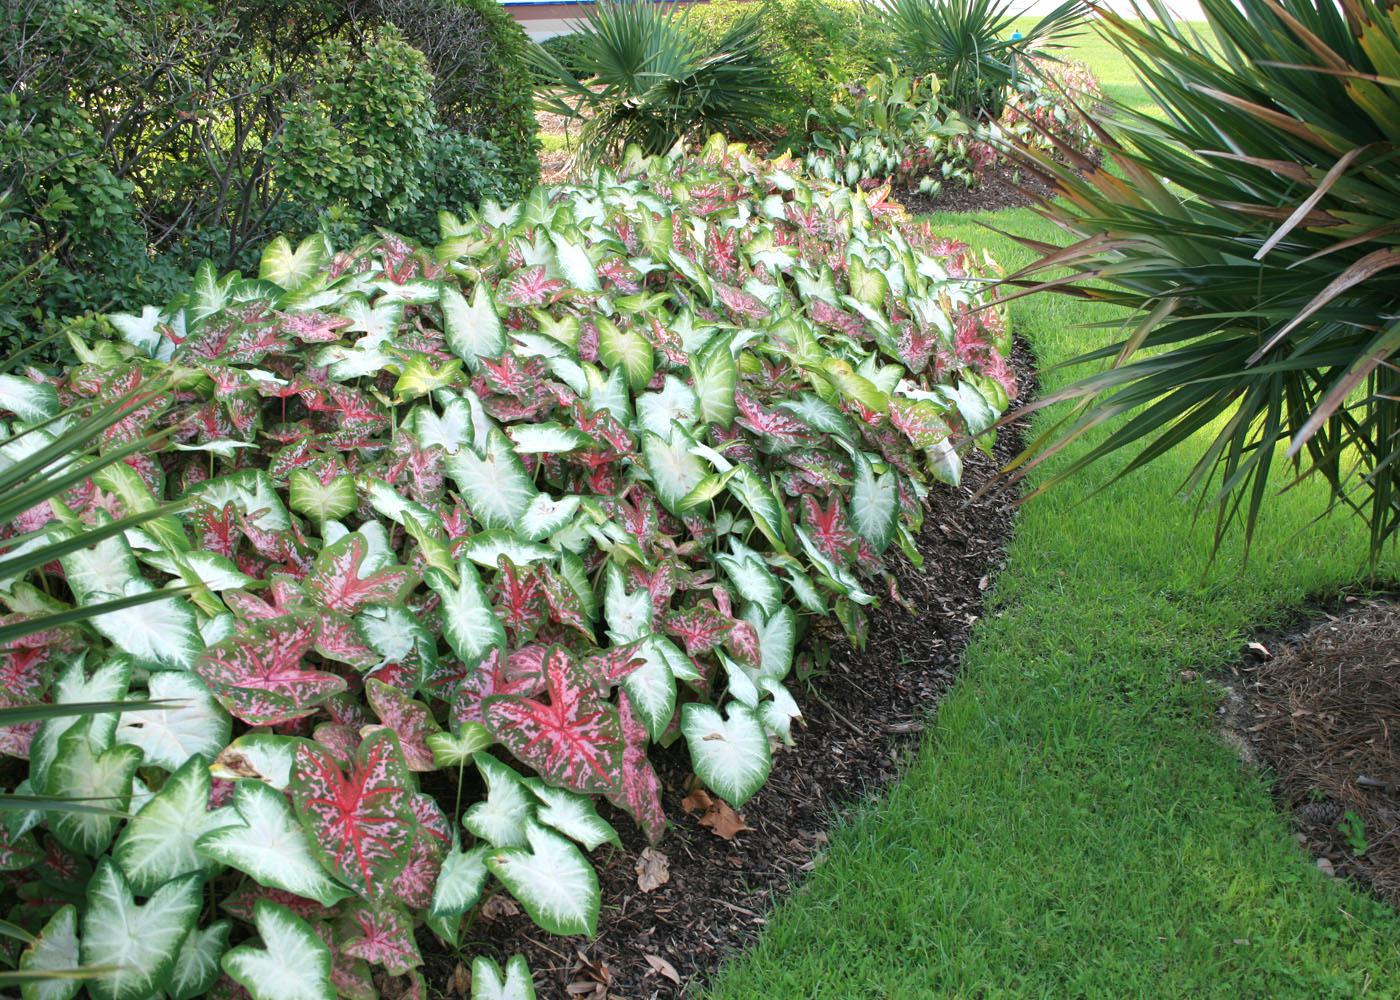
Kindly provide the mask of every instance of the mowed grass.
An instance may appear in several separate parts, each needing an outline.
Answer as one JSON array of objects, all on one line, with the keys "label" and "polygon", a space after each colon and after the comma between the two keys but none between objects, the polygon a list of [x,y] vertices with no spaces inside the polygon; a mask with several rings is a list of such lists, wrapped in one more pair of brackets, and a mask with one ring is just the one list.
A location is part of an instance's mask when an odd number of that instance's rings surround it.
[{"label": "mowed grass", "polygon": [[[1400,995],[1400,918],[1362,892],[1319,874],[1270,800],[1267,775],[1243,766],[1218,735],[1218,691],[1204,678],[1235,659],[1251,629],[1281,621],[1310,596],[1357,584],[1367,576],[1362,526],[1344,514],[1316,522],[1324,497],[1311,487],[1284,493],[1269,506],[1247,565],[1235,537],[1211,564],[1211,516],[1198,520],[1177,492],[1194,456],[1184,451],[1098,493],[1122,462],[1097,467],[1022,508],[1007,567],[998,576],[957,685],[932,716],[925,740],[901,782],[832,830],[829,852],[799,891],[776,909],[756,947],[727,965],[708,989],[715,1000],[964,997],[1387,997]],[[1110,335],[1084,325],[1116,319],[1109,311],[1042,294],[1014,306],[1014,322],[1040,358],[1047,388],[1074,374],[1054,367]],[[938,229],[983,247],[1012,268],[1030,256],[965,216],[939,216]],[[1023,208],[986,219],[1003,229],[1053,241],[1057,231]],[[1382,577],[1400,574],[1400,559],[1382,564]],[[1094,67],[1112,86],[1113,66]]]}]

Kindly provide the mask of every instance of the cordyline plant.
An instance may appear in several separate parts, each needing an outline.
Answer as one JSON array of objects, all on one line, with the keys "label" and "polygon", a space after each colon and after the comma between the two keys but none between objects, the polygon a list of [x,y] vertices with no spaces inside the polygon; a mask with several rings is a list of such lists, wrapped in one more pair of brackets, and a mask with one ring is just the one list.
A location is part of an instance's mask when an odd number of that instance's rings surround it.
[{"label": "cordyline plant", "polygon": [[[1078,360],[1114,359],[1112,365],[1036,403],[1078,400],[1081,405],[1029,450],[1025,468],[1123,414],[1133,414],[1045,481],[1046,486],[1122,448],[1144,445],[1123,471],[1129,473],[1200,433],[1202,449],[1185,486],[1218,504],[1218,535],[1240,520],[1251,538],[1277,462],[1289,461],[1298,477],[1321,475],[1335,503],[1355,508],[1369,524],[1373,558],[1400,527],[1400,367],[1400,4],[1385,0],[1203,0],[1209,30],[1202,37],[1155,2],[1138,22],[1103,13],[1102,32],[1127,56],[1161,111],[1160,119],[1120,105],[1099,137],[1115,173],[1071,155],[1062,162],[1028,149],[1024,158],[1054,179],[1056,197],[1041,209],[1072,236],[1067,248],[1036,244],[1043,258],[1014,278],[1030,288],[1054,287],[1082,297],[1127,306],[1139,314],[1127,338]],[[1067,267],[1069,277],[1040,277]]]},{"label": "cordyline plant", "polygon": [[[444,242],[428,251],[387,235],[335,254],[319,240],[269,246],[256,279],[201,270],[186,301],[113,319],[123,343],[75,344],[83,363],[55,381],[32,374],[44,411],[15,415],[15,428],[66,408],[79,413],[158,380],[173,387],[166,405],[133,407],[106,433],[105,448],[167,432],[167,446],[126,455],[9,528],[59,538],[154,509],[158,515],[71,552],[0,594],[17,618],[159,588],[184,588],[134,614],[52,629],[45,645],[7,650],[6,673],[52,704],[149,698],[149,710],[50,719],[7,745],[35,793],[107,803],[98,814],[30,811],[0,827],[9,921],[37,937],[17,960],[23,970],[110,969],[87,988],[101,1000],[250,994],[259,1000],[393,995],[423,995],[419,935],[424,929],[453,948],[490,894],[508,891],[541,928],[563,935],[595,931],[600,886],[585,852],[619,840],[609,818],[626,813],[654,843],[667,826],[649,747],[684,740],[698,779],[737,807],[758,791],[800,711],[785,682],[806,619],[834,613],[855,638],[899,548],[910,554],[930,485],[959,478],[959,443],[991,427],[1016,390],[1005,360],[1009,337],[962,245],[938,240],[875,195],[807,183],[789,161],[763,162],[715,140],[699,156],[629,157],[623,170],[444,224]],[[528,969],[477,960],[473,996],[532,996]],[[418,776],[442,768],[457,787],[442,802],[421,790]],[[27,995],[70,997],[78,984],[58,979]]]}]

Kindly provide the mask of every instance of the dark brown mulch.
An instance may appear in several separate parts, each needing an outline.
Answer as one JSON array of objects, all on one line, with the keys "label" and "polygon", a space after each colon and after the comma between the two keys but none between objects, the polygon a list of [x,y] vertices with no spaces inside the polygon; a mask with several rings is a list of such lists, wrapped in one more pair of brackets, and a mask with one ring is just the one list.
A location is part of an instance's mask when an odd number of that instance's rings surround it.
[{"label": "dark brown mulch", "polygon": [[[1247,661],[1238,668],[1229,685],[1237,696],[1234,726],[1258,760],[1273,773],[1278,804],[1294,818],[1301,842],[1324,871],[1356,878],[1393,906],[1400,907],[1400,604],[1393,599],[1351,598],[1329,611],[1299,635],[1251,644]],[[1348,835],[1348,828],[1364,831],[1364,852]]]},{"label": "dark brown mulch", "polygon": [[1030,205],[1038,198],[1049,194],[1053,189],[1039,174],[1004,163],[997,164],[976,189],[968,189],[957,183],[948,183],[938,195],[932,197],[896,187],[891,195],[912,214],[919,215],[935,212],[985,212]]},{"label": "dark brown mulch", "polygon": [[[1001,564],[1013,521],[1013,499],[1004,490],[973,497],[1019,446],[1016,434],[1003,433],[992,458],[970,457],[960,490],[937,489],[918,543],[926,561],[920,571],[898,558],[899,589],[916,614],[886,600],[871,618],[867,648],[860,652],[833,640],[829,665],[808,684],[793,684],[806,724],[795,732],[797,747],[776,753],[770,780],[741,810],[749,829],[728,842],[702,826],[680,806],[690,774],[683,745],[655,755],[671,827],[659,848],[669,861],[669,881],[647,894],[639,890],[637,866],[644,841],[626,816],[610,815],[626,849],[603,848],[592,856],[602,885],[603,908],[596,940],[550,938],[521,915],[498,916],[469,930],[462,954],[527,955],[541,999],[566,998],[653,1000],[680,996],[683,984],[712,973],[726,956],[752,942],[763,926],[774,895],[787,890],[818,863],[833,817],[894,780],[940,697],[953,682],[971,627],[983,611],[983,592]],[[452,955],[428,953],[425,975],[437,995],[458,997],[453,984],[466,982]],[[1013,360],[1023,383],[1029,381],[1029,357],[1019,348]]]}]

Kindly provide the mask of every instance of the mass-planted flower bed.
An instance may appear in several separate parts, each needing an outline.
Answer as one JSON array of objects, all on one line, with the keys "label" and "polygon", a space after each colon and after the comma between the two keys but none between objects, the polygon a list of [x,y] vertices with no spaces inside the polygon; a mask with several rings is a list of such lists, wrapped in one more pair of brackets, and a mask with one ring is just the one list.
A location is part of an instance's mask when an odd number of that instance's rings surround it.
[{"label": "mass-planted flower bed", "polygon": [[[588,853],[618,840],[613,823],[633,822],[654,842],[667,827],[650,750],[682,741],[699,782],[736,807],[757,791],[800,715],[789,675],[807,622],[833,615],[858,643],[866,610],[892,585],[891,561],[919,557],[912,540],[930,493],[960,477],[960,450],[987,431],[1015,394],[1005,322],[984,298],[985,261],[913,224],[882,195],[809,182],[791,161],[761,161],[716,139],[697,154],[629,158],[617,172],[444,223],[438,247],[416,247],[388,234],[336,252],[319,239],[268,246],[257,278],[201,270],[185,300],[112,319],[122,341],[75,345],[81,365],[4,397],[23,401],[0,457],[28,455],[68,418],[112,399],[140,400],[104,438],[108,449],[164,431],[159,444],[95,475],[6,529],[14,547],[171,505],[157,516],[2,587],[11,620],[170,587],[170,599],[52,628],[4,654],[9,703],[154,700],[160,707],[49,720],[0,732],[28,793],[101,802],[92,812],[9,812],[0,830],[8,920],[38,936],[18,960],[27,971],[104,967],[85,987],[103,1000],[250,994],[260,1000],[422,994],[420,939],[458,945],[464,923],[492,894],[507,893],[549,933],[593,933],[601,901]],[[474,996],[528,996],[529,971],[480,959],[473,970]],[[46,982],[42,996],[72,997],[79,981]]]}]

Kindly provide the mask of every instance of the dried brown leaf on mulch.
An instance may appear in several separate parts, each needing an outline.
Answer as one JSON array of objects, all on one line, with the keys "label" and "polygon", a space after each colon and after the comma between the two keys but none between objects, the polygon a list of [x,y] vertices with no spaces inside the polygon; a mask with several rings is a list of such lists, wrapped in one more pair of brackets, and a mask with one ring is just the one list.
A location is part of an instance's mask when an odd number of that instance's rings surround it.
[{"label": "dried brown leaf on mulch", "polygon": [[[935,488],[918,543],[925,560],[922,570],[894,559],[900,591],[914,612],[886,600],[871,618],[867,648],[859,652],[834,637],[830,664],[807,683],[792,682],[805,719],[794,748],[779,748],[766,786],[743,806],[742,830],[727,839],[700,825],[707,807],[688,814],[682,803],[692,789],[688,758],[681,743],[653,754],[672,826],[661,846],[668,860],[668,880],[647,892],[638,887],[638,863],[647,845],[625,815],[610,814],[624,844],[622,850],[603,848],[592,855],[603,890],[597,939],[554,939],[535,928],[523,914],[480,923],[466,931],[462,955],[486,954],[501,960],[522,952],[530,963],[541,1000],[570,997],[579,987],[578,954],[609,970],[605,996],[641,1000],[680,997],[688,984],[713,972],[726,956],[750,943],[762,929],[774,900],[820,863],[832,819],[895,780],[924,727],[923,723],[953,681],[973,624],[983,615],[984,580],[1000,568],[1013,523],[1014,498],[1001,489],[978,493],[1019,449],[1018,434],[1003,432],[992,456],[970,455],[960,489]],[[457,957],[432,946],[424,934],[425,975],[435,995],[447,995]],[[1032,378],[1029,357],[1019,347],[1012,361],[1027,392]]]},{"label": "dried brown leaf on mulch", "polygon": [[[1319,859],[1319,868],[1360,879],[1391,905],[1400,907],[1400,605],[1392,600],[1360,600],[1329,613],[1298,637],[1250,644],[1250,661],[1239,668],[1234,690],[1244,701],[1235,724],[1261,763],[1272,771],[1279,805],[1293,816],[1307,848]],[[1348,837],[1348,830],[1364,834],[1364,852],[1355,836]]]}]

